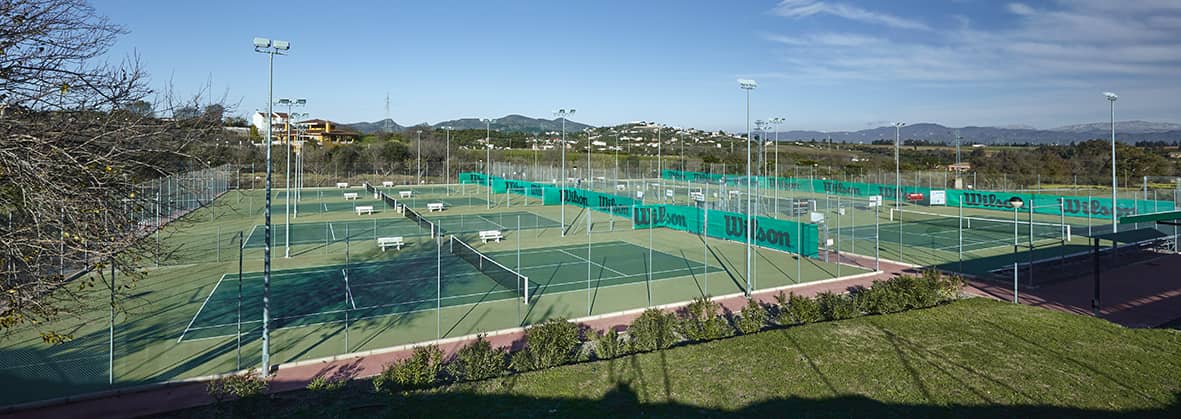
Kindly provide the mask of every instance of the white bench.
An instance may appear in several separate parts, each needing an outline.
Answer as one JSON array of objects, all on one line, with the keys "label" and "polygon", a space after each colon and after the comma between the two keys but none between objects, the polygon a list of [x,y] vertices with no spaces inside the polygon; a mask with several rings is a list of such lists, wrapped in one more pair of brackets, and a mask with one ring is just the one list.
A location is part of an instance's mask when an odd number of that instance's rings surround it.
[{"label": "white bench", "polygon": [[370,206],[356,206],[355,208],[357,215],[362,215],[362,213],[366,213],[370,215],[372,214],[374,210],[374,206],[368,205]]},{"label": "white bench", "polygon": [[412,196],[412,191],[399,191],[399,197],[404,199],[409,198]]},{"label": "white bench", "polygon": [[444,210],[445,208],[444,203],[440,202],[437,202],[433,203],[428,203],[427,206],[428,212],[440,211],[440,212]]},{"label": "white bench", "polygon": [[338,182],[337,184],[336,182],[336,187],[341,189],[345,189],[349,187],[349,184],[346,182]]},{"label": "white bench", "polygon": [[394,247],[399,251],[404,245],[404,240],[402,236],[398,236],[394,237],[383,237],[377,238],[377,244],[384,253],[387,247]]},{"label": "white bench", "polygon": [[703,202],[705,201],[705,197],[704,193],[695,191],[689,194],[691,199],[698,202]]},{"label": "white bench", "polygon": [[737,196],[741,194],[742,193],[738,190],[732,190],[728,191],[729,195],[733,196]]},{"label": "white bench", "polygon": [[392,187],[394,186],[394,182],[392,181],[383,181],[382,184],[383,187]]},{"label": "white bench", "polygon": [[347,192],[343,194],[345,200],[356,200],[359,198],[359,194],[354,192]]},{"label": "white bench", "polygon": [[498,242],[503,238],[503,234],[497,230],[488,230],[486,231],[480,231],[479,235],[482,242],[486,243],[490,240],[494,240]]}]

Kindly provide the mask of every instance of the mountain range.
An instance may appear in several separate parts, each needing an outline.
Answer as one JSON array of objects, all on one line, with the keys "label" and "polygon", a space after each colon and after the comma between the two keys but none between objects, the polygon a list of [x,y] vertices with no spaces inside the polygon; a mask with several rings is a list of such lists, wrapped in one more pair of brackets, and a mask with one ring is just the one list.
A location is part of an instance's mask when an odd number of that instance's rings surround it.
[{"label": "mountain range", "polygon": [[[389,132],[401,132],[423,126],[429,127],[433,129],[441,129],[445,127],[450,127],[457,130],[482,129],[487,128],[486,123],[478,118],[463,118],[452,120],[444,121],[433,124],[422,123],[411,126],[403,126],[390,119],[372,122],[358,122],[344,125],[363,134],[369,134],[387,131],[387,125]],[[562,119],[551,119],[533,118],[521,115],[513,114],[492,120],[490,128],[496,131],[537,133],[541,132],[558,131],[562,129]],[[575,132],[583,130],[594,126],[567,120],[564,125],[567,132]]]},{"label": "mountain range", "polygon": [[[955,128],[933,123],[919,123],[907,125],[901,128],[901,139],[953,144],[957,135],[962,136],[962,144],[1064,144],[1096,139],[1110,139],[1110,122],[1100,122],[1062,126],[1051,129],[1037,129],[1029,126],[1011,125],[1004,127],[988,127],[970,126]],[[1133,120],[1116,122],[1116,140],[1127,143],[1154,141],[1174,142],[1181,141],[1181,124]],[[831,139],[836,142],[867,143],[877,140],[892,140],[895,136],[895,129],[892,125],[856,131],[820,131],[804,130],[782,131],[778,133],[780,141],[805,141]],[[536,133],[561,130],[562,119],[542,119],[513,114],[492,120],[491,129],[499,131]],[[387,124],[391,133],[412,130],[414,126],[404,126],[388,119],[382,121],[353,123],[346,126],[366,134],[386,131]],[[485,129],[485,123],[477,118],[463,118],[431,124],[423,123],[415,126],[425,126],[435,129],[450,127],[457,129]],[[566,120],[566,132],[577,132],[594,126]],[[767,138],[774,138],[775,133],[768,133]]]},{"label": "mountain range", "polygon": [[[1064,144],[1097,139],[1110,139],[1110,123],[1097,123],[1072,125],[1046,130],[1029,127],[980,127],[972,126],[955,128],[933,123],[918,123],[902,127],[899,134],[903,140],[920,140],[938,143],[954,144],[957,134],[962,138],[962,144],[1023,144]],[[1173,142],[1181,140],[1181,124],[1134,121],[1116,122],[1116,136],[1118,141],[1128,143],[1155,141]],[[886,126],[866,130],[825,132],[817,131],[779,131],[779,140],[809,141],[830,138],[835,142],[867,143],[877,140],[894,140],[896,133],[895,126]],[[768,138],[774,138],[775,133],[769,133]]]}]

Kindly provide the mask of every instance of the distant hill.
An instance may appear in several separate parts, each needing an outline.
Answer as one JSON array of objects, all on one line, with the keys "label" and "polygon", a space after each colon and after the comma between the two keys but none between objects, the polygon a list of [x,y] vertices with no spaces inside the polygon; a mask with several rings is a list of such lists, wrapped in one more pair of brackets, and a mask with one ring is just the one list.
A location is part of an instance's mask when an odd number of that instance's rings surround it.
[{"label": "distant hill", "polygon": [[[547,131],[559,131],[563,125],[561,119],[547,119],[533,118],[521,115],[514,114],[494,119],[491,124],[491,129],[503,132],[520,132],[535,133]],[[458,130],[469,129],[486,129],[486,124],[478,118],[463,118],[430,124],[419,124],[414,126],[426,125],[438,130],[444,127],[451,127]],[[390,121],[391,132],[401,132],[413,126],[403,126],[387,119],[382,121],[372,122],[359,122],[346,125],[351,128],[365,134],[369,134],[384,131],[385,121]],[[594,126],[567,120],[566,125],[566,132],[580,131]]]},{"label": "distant hill", "polygon": [[402,132],[406,127],[399,124],[388,118],[383,120],[374,122],[360,122],[345,124],[347,127],[364,134],[369,134],[387,131],[387,125],[389,132]]},{"label": "distant hill", "polygon": [[[903,140],[913,139],[941,143],[954,144],[956,133],[963,137],[963,143],[998,144],[1014,143],[1049,144],[1064,144],[1096,139],[1110,139],[1110,123],[1080,124],[1049,130],[1026,128],[978,127],[973,126],[954,128],[932,123],[917,123],[902,127],[901,136]],[[864,130],[826,132],[816,131],[787,131],[778,133],[780,141],[809,141],[830,138],[835,142],[868,143],[877,140],[894,140],[896,133],[893,125]],[[1181,141],[1181,124],[1129,121],[1116,123],[1118,141],[1129,143],[1152,141],[1163,141],[1168,142]],[[770,133],[768,137],[773,138],[774,133]]]}]

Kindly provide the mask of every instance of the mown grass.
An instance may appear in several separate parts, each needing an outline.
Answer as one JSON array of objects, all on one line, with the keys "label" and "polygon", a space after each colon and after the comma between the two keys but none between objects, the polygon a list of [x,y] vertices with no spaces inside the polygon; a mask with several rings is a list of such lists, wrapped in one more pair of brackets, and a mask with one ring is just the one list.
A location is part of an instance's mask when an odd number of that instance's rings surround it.
[{"label": "mown grass", "polygon": [[395,396],[373,394],[368,380],[353,382],[345,391],[331,395],[309,392],[286,393],[247,405],[210,406],[172,413],[176,417],[253,416],[262,412],[277,417],[347,417],[398,416],[419,417],[550,416],[554,417],[645,416],[680,417],[688,416],[921,417],[1178,417],[1181,408],[1181,331],[1156,329],[1127,329],[1101,320],[981,299],[971,299],[925,310],[801,326],[597,362],[590,362]]}]

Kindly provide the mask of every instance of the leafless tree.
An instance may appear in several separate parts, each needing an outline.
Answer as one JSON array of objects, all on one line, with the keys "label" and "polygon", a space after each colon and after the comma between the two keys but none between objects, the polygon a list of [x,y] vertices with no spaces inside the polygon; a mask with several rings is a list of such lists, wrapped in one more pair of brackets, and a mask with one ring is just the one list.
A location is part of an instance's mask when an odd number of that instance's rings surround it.
[{"label": "leafless tree", "polygon": [[[171,92],[152,92],[148,78],[134,55],[116,64],[99,61],[124,29],[110,23],[83,0],[0,0],[0,263],[0,331],[32,324],[42,327],[49,321],[93,309],[100,301],[85,296],[95,287],[111,284],[104,275],[113,263],[122,278],[112,292],[125,292],[146,274],[140,266],[158,250],[140,240],[156,226],[139,225],[134,215],[149,200],[136,195],[138,183],[178,169],[191,160],[190,149],[213,134],[221,122],[199,117],[186,120],[159,120],[151,115],[172,115],[176,108],[191,104],[193,100],[176,100]],[[55,330],[41,330],[43,339],[52,343],[72,338]],[[143,108],[149,96],[154,96],[157,108],[145,113]]]}]

